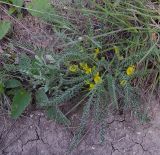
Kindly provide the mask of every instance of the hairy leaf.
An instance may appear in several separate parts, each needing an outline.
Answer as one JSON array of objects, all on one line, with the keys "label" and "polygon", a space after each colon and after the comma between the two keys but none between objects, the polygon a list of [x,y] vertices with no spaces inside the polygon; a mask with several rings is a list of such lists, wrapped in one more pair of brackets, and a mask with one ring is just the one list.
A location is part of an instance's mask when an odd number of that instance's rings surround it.
[{"label": "hairy leaf", "polygon": [[11,23],[8,21],[0,21],[0,40],[3,39],[3,38],[8,32],[11,27]]},{"label": "hairy leaf", "polygon": [[72,124],[71,123],[69,119],[63,114],[57,106],[54,106],[48,109],[48,117],[55,120],[57,122],[61,124],[68,125]]},{"label": "hairy leaf", "polygon": [[29,10],[28,11],[34,16],[42,18],[47,19],[47,15],[49,18],[54,11],[53,7],[50,5],[49,0],[32,0],[32,1],[28,6]]},{"label": "hairy leaf", "polygon": [[19,90],[18,90],[13,98],[13,102],[11,108],[11,117],[15,119],[16,119],[22,114],[25,109],[29,104],[31,101],[31,93],[26,91],[27,90],[21,89]]},{"label": "hairy leaf", "polygon": [[21,86],[22,85],[21,82],[15,79],[11,79],[7,81],[6,80],[5,87],[8,88],[16,88]]},{"label": "hairy leaf", "polygon": [[44,89],[39,89],[36,93],[36,102],[42,106],[47,106],[47,104],[49,101]]},{"label": "hairy leaf", "polygon": [[22,7],[22,6],[24,2],[24,0],[12,0],[12,3],[17,6]]},{"label": "hairy leaf", "polygon": [[23,54],[20,56],[19,65],[19,69],[23,72],[28,72],[31,68],[31,60],[27,55]]}]

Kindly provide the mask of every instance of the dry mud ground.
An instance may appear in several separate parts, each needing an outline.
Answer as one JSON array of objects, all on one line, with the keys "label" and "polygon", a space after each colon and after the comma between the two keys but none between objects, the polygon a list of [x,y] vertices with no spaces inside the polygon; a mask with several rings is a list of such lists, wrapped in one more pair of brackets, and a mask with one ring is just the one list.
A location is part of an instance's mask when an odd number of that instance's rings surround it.
[{"label": "dry mud ground", "polygon": [[99,144],[99,136],[97,128],[92,126],[89,131],[89,132],[81,142],[77,149],[76,149],[71,153],[66,153],[69,142],[70,143],[73,136],[71,130],[57,124],[53,121],[47,119],[42,111],[37,111],[33,112],[28,116],[22,117],[16,121],[2,115],[0,117],[0,155],[66,155],[64,154],[71,155],[160,155],[160,109],[159,100],[154,100],[150,103],[151,105],[150,112],[151,120],[150,122],[142,125],[136,120],[131,120],[128,116],[128,114],[122,115],[112,115],[106,120],[107,128],[105,135],[105,140],[103,144]]}]

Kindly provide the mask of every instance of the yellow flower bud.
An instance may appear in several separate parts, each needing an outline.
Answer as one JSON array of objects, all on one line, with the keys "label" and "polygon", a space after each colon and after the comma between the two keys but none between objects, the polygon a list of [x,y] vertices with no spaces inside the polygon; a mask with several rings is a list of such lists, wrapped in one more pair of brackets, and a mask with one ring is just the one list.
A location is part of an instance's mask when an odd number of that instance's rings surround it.
[{"label": "yellow flower bud", "polygon": [[98,71],[94,77],[94,82],[97,84],[102,82],[102,80],[100,76],[99,77],[99,73]]},{"label": "yellow flower bud", "polygon": [[133,75],[133,74],[135,71],[135,66],[133,65],[131,66],[129,66],[126,71],[126,74],[129,76]]},{"label": "yellow flower bud", "polygon": [[100,52],[100,49],[98,48],[95,49],[95,53],[97,56]]},{"label": "yellow flower bud", "polygon": [[89,67],[87,63],[80,63],[80,67],[83,69],[86,74],[88,74],[92,73],[92,68]]},{"label": "yellow flower bud", "polygon": [[121,86],[125,86],[127,82],[126,80],[121,80],[120,83]]},{"label": "yellow flower bud", "polygon": [[70,65],[69,67],[69,71],[72,72],[77,72],[78,70],[78,65]]},{"label": "yellow flower bud", "polygon": [[94,83],[90,83],[89,85],[89,89],[90,91],[95,88],[95,84]]},{"label": "yellow flower bud", "polygon": [[100,50],[101,49],[97,48],[96,47],[94,57],[96,60],[97,61],[98,61],[97,57],[100,52]]}]

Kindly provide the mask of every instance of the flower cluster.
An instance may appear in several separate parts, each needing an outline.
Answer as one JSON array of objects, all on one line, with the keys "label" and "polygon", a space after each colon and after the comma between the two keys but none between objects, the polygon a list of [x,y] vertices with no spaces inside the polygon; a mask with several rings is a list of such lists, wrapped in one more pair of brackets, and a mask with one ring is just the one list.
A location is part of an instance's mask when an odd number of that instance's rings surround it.
[{"label": "flower cluster", "polygon": [[[90,67],[87,63],[83,62],[82,62],[77,65],[73,64],[69,66],[68,70],[73,73],[78,73],[76,72],[81,71],[86,74],[94,74],[92,73],[96,70],[96,66]],[[88,81],[84,82],[89,86],[89,90],[91,90],[95,88],[96,84],[98,84],[102,82],[102,79],[99,72],[98,72],[94,75],[93,76],[92,82]],[[94,55],[94,59],[97,60],[98,55],[100,52],[99,48],[96,48],[95,51]]]},{"label": "flower cluster", "polygon": [[[69,71],[73,73],[78,73],[76,72],[81,71],[86,74],[91,74],[95,71],[96,67],[97,66],[90,67],[86,62],[82,62],[78,64],[73,64],[69,66]],[[102,79],[99,72],[97,72],[93,77],[93,78],[92,82],[86,81],[86,84],[89,85],[89,90],[90,90],[94,89],[95,85],[102,82]],[[128,67],[125,72],[127,76],[132,76],[134,74],[135,70],[135,65],[132,65]],[[124,59],[124,58],[120,53],[120,51],[118,47],[116,46],[114,46],[114,53],[118,60],[120,61]],[[100,49],[98,48],[97,47],[94,51],[94,59],[97,60],[98,60],[98,57],[100,53]],[[123,79],[119,81],[121,86],[125,86],[127,82],[127,80]],[[102,57],[102,58],[106,59],[103,57]]]},{"label": "flower cluster", "polygon": [[91,74],[93,69],[90,67],[89,67],[87,63],[80,63],[80,66],[85,73],[87,74]]},{"label": "flower cluster", "polygon": [[[74,64],[69,66],[69,71],[73,73],[75,73],[79,71],[80,70],[86,74],[92,74],[93,72],[94,70],[95,72],[96,67],[95,66],[91,67],[88,67],[90,66],[86,63],[80,63],[79,66]],[[88,81],[86,81],[86,84],[89,85],[89,90],[90,90],[94,89],[96,84],[98,84],[102,82],[102,79],[99,72],[97,72],[93,77],[93,78],[92,82]]]},{"label": "flower cluster", "polygon": [[98,71],[93,77],[93,81],[92,82],[88,81],[86,81],[86,84],[89,85],[89,90],[91,90],[95,88],[96,84],[100,84],[102,81],[102,79]]}]

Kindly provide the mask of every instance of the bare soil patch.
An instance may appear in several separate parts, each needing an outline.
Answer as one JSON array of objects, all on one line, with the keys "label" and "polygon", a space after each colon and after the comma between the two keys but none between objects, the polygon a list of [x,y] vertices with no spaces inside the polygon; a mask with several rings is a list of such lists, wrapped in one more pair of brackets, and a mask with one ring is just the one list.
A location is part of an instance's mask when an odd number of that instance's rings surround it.
[{"label": "bare soil patch", "polygon": [[142,125],[138,120],[133,120],[129,119],[128,114],[122,115],[111,115],[106,121],[107,126],[105,136],[105,140],[103,144],[100,143],[99,138],[99,132],[97,127],[92,126],[87,134],[78,147],[71,153],[67,153],[68,144],[70,143],[73,136],[72,130],[63,126],[57,125],[53,120],[48,120],[43,112],[39,111],[35,111],[30,114],[30,116],[26,116],[21,118],[16,121],[4,116],[0,115],[0,150],[1,150],[0,154],[5,155],[62,155],[66,154],[75,155],[158,155],[160,151],[160,138],[159,140],[160,132],[160,110],[159,100],[153,100],[151,104],[152,106],[150,111],[151,121],[148,123]]}]

